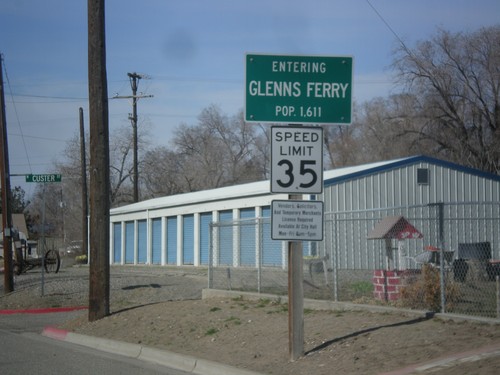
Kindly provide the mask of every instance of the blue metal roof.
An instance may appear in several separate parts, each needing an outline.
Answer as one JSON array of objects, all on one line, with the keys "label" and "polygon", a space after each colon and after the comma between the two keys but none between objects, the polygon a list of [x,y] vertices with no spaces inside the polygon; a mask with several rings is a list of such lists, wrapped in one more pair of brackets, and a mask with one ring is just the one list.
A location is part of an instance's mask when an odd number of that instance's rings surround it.
[{"label": "blue metal roof", "polygon": [[354,167],[343,168],[334,170],[336,172],[334,177],[329,178],[325,178],[324,183],[325,187],[346,181],[365,176],[406,166],[421,163],[425,163],[432,164],[466,173],[495,181],[500,182],[500,176],[450,162],[430,157],[424,155],[420,155],[389,161],[372,163]]}]

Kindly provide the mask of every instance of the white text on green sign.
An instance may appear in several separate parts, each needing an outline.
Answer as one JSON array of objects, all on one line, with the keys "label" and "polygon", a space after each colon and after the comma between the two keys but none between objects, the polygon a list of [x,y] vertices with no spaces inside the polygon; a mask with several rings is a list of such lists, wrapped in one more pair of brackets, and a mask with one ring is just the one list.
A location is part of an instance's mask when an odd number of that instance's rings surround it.
[{"label": "white text on green sign", "polygon": [[352,100],[352,57],[303,56],[247,54],[246,59],[246,85],[245,120],[253,122],[273,122],[298,123],[349,124],[351,120]]},{"label": "white text on green sign", "polygon": [[30,174],[25,176],[26,183],[27,182],[44,183],[57,182],[61,182],[61,174]]}]

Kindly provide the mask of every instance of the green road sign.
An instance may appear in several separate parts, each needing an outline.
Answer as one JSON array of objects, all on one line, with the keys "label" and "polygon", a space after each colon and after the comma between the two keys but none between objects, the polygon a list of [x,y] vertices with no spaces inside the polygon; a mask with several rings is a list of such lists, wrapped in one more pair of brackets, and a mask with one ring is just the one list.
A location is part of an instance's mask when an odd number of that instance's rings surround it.
[{"label": "green road sign", "polygon": [[29,175],[25,175],[26,182],[46,183],[57,182],[61,182],[62,177],[61,174],[27,174]]},{"label": "green road sign", "polygon": [[352,75],[353,61],[352,57],[305,56],[246,54],[245,108],[245,120],[249,122],[265,122],[298,124],[307,123],[330,124],[350,124],[352,107]]}]

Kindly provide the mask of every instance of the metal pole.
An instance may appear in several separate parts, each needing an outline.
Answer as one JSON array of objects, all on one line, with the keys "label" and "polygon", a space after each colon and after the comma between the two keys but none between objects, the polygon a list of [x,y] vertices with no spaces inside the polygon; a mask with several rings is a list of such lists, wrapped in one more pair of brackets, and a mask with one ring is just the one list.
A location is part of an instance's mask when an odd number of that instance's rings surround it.
[{"label": "metal pole", "polygon": [[88,198],[86,166],[86,151],[85,142],[84,123],[83,110],[80,106],[79,111],[80,133],[81,168],[82,188],[82,202],[81,200],[82,206],[82,254],[79,255],[88,254]]},{"label": "metal pole", "polygon": [[[304,353],[304,332],[303,309],[303,246],[302,242],[290,241],[288,244],[288,300],[289,326],[289,348],[290,360],[294,361],[301,357]],[[302,196],[293,194],[288,196],[290,200],[300,200]]]},{"label": "metal pole", "polygon": [[496,278],[496,293],[497,311],[497,319],[500,319],[500,276],[497,275]]},{"label": "metal pole", "polygon": [[331,235],[332,237],[335,236],[335,240],[333,241],[335,245],[332,251],[332,268],[333,272],[334,292],[334,301],[337,302],[339,301],[338,296],[338,263],[339,265],[338,256],[338,240],[337,229],[338,231],[337,224],[337,214],[334,214],[334,224],[333,231]]},{"label": "metal pole", "polygon": [[441,313],[446,313],[446,304],[445,281],[445,276],[444,263],[445,259],[444,254],[444,203],[440,202],[442,203],[438,203],[438,213],[439,217],[438,222],[439,244],[440,254],[440,279],[441,301]]},{"label": "metal pole", "polygon": [[43,199],[42,210],[42,229],[41,233],[42,241],[42,260],[41,281],[41,295],[43,298],[44,294],[44,288],[45,266],[45,256],[47,249],[46,250],[45,229],[45,199],[46,185],[44,182],[43,187],[43,191],[42,195]]}]

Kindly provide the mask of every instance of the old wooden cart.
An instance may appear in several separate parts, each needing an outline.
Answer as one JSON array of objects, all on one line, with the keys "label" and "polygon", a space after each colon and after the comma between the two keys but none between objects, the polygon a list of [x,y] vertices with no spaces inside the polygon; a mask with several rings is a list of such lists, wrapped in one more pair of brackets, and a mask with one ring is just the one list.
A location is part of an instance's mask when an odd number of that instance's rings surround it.
[{"label": "old wooden cart", "polygon": [[59,271],[61,263],[59,253],[53,249],[47,249],[47,247],[43,245],[43,255],[37,256],[31,256],[31,250],[25,241],[19,248],[17,245],[14,258],[14,270],[15,274],[19,275],[22,273],[37,267],[44,267],[45,271],[49,273],[51,272],[56,273]]}]

